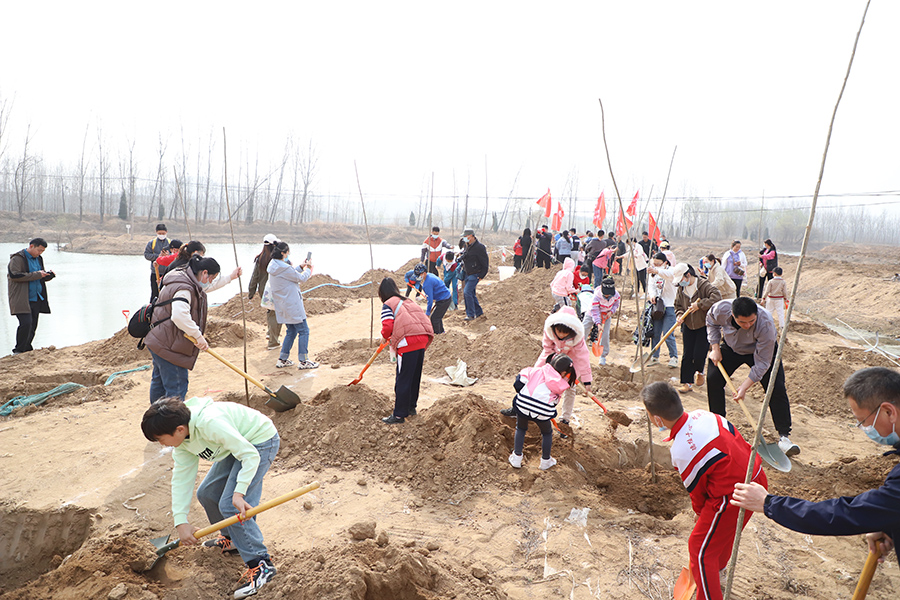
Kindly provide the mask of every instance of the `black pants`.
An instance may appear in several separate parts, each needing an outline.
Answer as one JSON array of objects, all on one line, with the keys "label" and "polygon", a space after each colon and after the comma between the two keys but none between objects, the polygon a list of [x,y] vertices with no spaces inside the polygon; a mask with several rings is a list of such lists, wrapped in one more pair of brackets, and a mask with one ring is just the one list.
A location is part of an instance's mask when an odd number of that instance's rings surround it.
[{"label": "black pants", "polygon": [[16,334],[16,345],[12,352],[16,353],[21,353],[33,350],[32,343],[38,326],[39,312],[39,303],[35,302],[30,302],[30,313],[18,313],[15,315],[19,322]]},{"label": "black pants", "polygon": [[409,297],[414,287],[407,284],[405,295],[407,298]]},{"label": "black pants", "polygon": [[694,381],[694,374],[698,372],[703,372],[709,347],[707,335],[707,330],[705,326],[695,330],[689,329],[684,323],[681,328],[683,344],[682,358],[680,376],[681,383],[688,383],[692,384]]},{"label": "black pants", "polygon": [[428,272],[429,272],[437,276],[440,276],[438,272],[437,266],[436,262],[429,261],[427,262]]},{"label": "black pants", "polygon": [[151,289],[151,302],[155,298],[157,298],[159,294],[159,289],[155,272],[151,271],[150,277]]},{"label": "black pants", "polygon": [[774,274],[768,271],[765,277],[759,277],[758,287],[757,294],[757,299],[763,298],[762,297],[764,289],[766,283],[773,278]]},{"label": "black pants", "polygon": [[540,248],[538,248],[536,255],[536,266],[539,268],[543,267],[549,269],[551,265],[551,255],[546,251]]},{"label": "black pants", "polygon": [[[775,388],[770,403],[770,410],[775,427],[779,434],[785,436],[790,434],[792,424],[789,401],[786,390],[783,364],[780,364],[774,382]],[[707,375],[707,386],[709,410],[722,416],[726,416],[726,402],[725,381],[717,366],[709,360]],[[741,364],[752,366],[755,364],[753,355],[744,355],[736,353],[723,342],[720,346],[722,358],[721,364],[729,375],[733,374]],[[760,382],[764,388],[768,388],[772,369],[771,365],[769,370],[765,373]],[[773,352],[773,358],[777,354],[778,348],[776,343]]]},{"label": "black pants", "polygon": [[435,334],[439,334],[444,333],[443,318],[451,303],[451,298],[434,302],[431,313],[430,318]]},{"label": "black pants", "polygon": [[520,255],[514,255],[514,267],[517,271],[521,271],[522,265],[522,261],[523,257]]},{"label": "black pants", "polygon": [[732,278],[733,283],[734,282],[736,289],[736,297],[740,297],[740,293],[743,281],[743,279],[738,279]]},{"label": "black pants", "polygon": [[647,289],[647,269],[645,268],[637,271],[638,285],[639,288],[643,289],[643,291],[646,295]]},{"label": "black pants", "polygon": [[395,384],[395,405],[393,413],[395,417],[406,418],[416,409],[424,360],[425,348],[419,350],[411,351],[397,356],[397,366]]},{"label": "black pants", "polygon": [[539,420],[526,416],[517,410],[516,412],[517,420],[516,431],[514,439],[514,453],[518,455],[522,455],[524,446],[524,441],[529,422],[534,421],[538,426],[542,436],[542,457],[545,461],[551,457],[552,441],[552,427],[550,419]]}]

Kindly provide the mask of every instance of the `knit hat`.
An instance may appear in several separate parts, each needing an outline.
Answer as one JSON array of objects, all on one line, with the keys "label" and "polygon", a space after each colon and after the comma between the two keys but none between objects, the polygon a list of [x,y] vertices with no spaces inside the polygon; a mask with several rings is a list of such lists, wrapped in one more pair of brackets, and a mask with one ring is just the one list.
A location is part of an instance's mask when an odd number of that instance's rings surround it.
[{"label": "knit hat", "polygon": [[614,280],[610,277],[607,277],[602,280],[601,285],[601,291],[602,295],[607,296],[612,296],[616,293]]}]

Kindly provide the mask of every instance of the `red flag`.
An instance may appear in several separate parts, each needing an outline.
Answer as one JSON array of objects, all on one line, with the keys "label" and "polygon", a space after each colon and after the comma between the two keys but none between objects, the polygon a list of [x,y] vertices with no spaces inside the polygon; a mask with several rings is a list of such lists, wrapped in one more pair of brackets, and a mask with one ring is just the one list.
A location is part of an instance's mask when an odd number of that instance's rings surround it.
[{"label": "red flag", "polygon": [[654,219],[651,212],[650,214],[648,210],[649,224],[649,237],[653,240],[655,240],[659,245],[660,241],[660,232]]},{"label": "red flag", "polygon": [[544,209],[545,213],[544,214],[545,217],[550,217],[551,211],[551,196],[549,187],[547,193],[539,199],[536,203],[537,204]]},{"label": "red flag", "polygon": [[604,193],[602,192],[598,199],[596,207],[594,212],[593,223],[598,229],[602,229],[603,225],[602,225],[606,215],[606,211]]},{"label": "red flag", "polygon": [[638,197],[639,197],[639,189],[635,194],[626,212],[627,215],[634,217],[636,213]]},{"label": "red flag", "polygon": [[562,219],[565,214],[561,203],[557,203],[557,211],[555,212],[551,221],[551,229],[555,231],[560,231],[562,226]]},{"label": "red flag", "polygon": [[633,223],[626,216],[625,218],[621,210],[618,213],[616,225],[615,234],[618,236],[624,235],[626,233],[627,229],[631,227]]}]

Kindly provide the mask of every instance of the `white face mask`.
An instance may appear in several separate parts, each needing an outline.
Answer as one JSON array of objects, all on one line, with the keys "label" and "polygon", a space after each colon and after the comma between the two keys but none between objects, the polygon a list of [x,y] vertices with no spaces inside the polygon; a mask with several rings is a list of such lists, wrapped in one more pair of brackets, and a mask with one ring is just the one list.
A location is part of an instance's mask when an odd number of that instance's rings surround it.
[{"label": "white face mask", "polygon": [[166,239],[166,235],[165,233],[163,234],[157,234],[157,238],[161,241],[162,241]]},{"label": "white face mask", "polygon": [[439,237],[439,235],[437,234],[433,234],[431,235],[432,239],[438,239]]}]

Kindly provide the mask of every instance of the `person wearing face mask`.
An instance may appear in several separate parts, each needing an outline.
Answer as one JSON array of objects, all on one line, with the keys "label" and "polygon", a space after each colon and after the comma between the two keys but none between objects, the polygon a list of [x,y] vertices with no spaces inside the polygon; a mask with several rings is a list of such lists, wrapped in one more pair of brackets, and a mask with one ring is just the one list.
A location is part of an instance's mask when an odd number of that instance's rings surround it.
[{"label": "person wearing face mask", "polygon": [[462,258],[466,275],[464,281],[464,295],[466,315],[464,320],[468,322],[483,316],[483,312],[476,295],[477,283],[488,274],[489,260],[485,246],[476,239],[473,228],[464,229],[463,236],[467,245],[466,250]]},{"label": "person wearing face mask", "polygon": [[428,272],[438,276],[437,263],[442,252],[442,248],[453,249],[451,245],[440,237],[440,227],[434,226],[429,237],[424,240],[420,260],[427,265]]},{"label": "person wearing face mask", "polygon": [[156,227],[156,236],[147,243],[144,252],[144,256],[151,264],[151,274],[150,278],[151,284],[151,301],[159,295],[159,277],[158,268],[155,262],[162,253],[170,249],[170,242],[167,237],[167,226],[163,223],[159,223]]},{"label": "person wearing face mask", "polygon": [[775,427],[779,434],[778,446],[789,457],[800,453],[800,448],[789,439],[792,424],[790,406],[785,384],[784,365],[780,363],[772,381],[774,357],[777,353],[777,335],[772,315],[767,310],[760,310],[753,298],[741,297],[734,300],[722,300],[714,304],[709,310],[706,317],[707,337],[710,346],[707,382],[708,405],[710,411],[725,416],[725,379],[716,365],[720,362],[729,376],[744,364],[750,366],[750,372],[733,395],[733,400],[743,399],[750,387],[759,381],[765,390],[772,384],[774,388],[770,403],[770,410]]},{"label": "person wearing face mask", "polygon": [[[657,321],[659,326],[654,325],[652,343],[654,347],[658,344],[664,332],[668,331],[676,324],[676,318],[674,304],[676,293],[674,271],[665,254],[661,252],[654,256],[647,270],[651,275],[648,287],[648,299],[652,304],[663,303],[665,309],[661,321]],[[677,346],[674,337],[670,335],[665,342],[669,357],[668,366],[672,368],[678,367],[678,359]],[[646,365],[651,366],[659,363],[660,350],[658,347]]]},{"label": "person wearing face mask", "polygon": [[[810,535],[850,535],[865,534],[870,552],[880,551],[880,563],[893,547],[900,532],[900,463],[891,470],[882,486],[853,497],[843,497],[814,502],[790,497],[771,495],[763,485],[736,483],[731,504],[748,510],[762,512],[766,517],[791,530]],[[900,441],[897,431],[900,418],[900,375],[894,370],[881,367],[870,367],[856,371],[844,383],[843,392],[858,427],[874,442],[894,447],[884,455],[897,454]]]},{"label": "person wearing face mask", "polygon": [[444,333],[443,318],[451,303],[451,292],[441,279],[432,273],[426,271],[425,265],[421,263],[414,267],[414,273],[417,283],[421,286],[426,298],[427,305],[425,314],[429,317],[435,335]]},{"label": "person wearing face mask", "polygon": [[312,273],[313,265],[305,261],[295,268],[289,260],[290,248],[286,242],[280,241],[273,246],[272,259],[267,267],[269,292],[274,304],[277,322],[286,325],[279,358],[276,362],[276,368],[282,368],[294,365],[289,356],[296,337],[298,344],[298,370],[317,369],[320,364],[308,359],[308,345],[310,332],[299,284],[308,280]]},{"label": "person wearing face mask", "polygon": [[600,343],[603,348],[599,361],[599,365],[606,365],[610,347],[611,316],[616,313],[619,308],[621,299],[620,294],[616,291],[613,278],[607,276],[595,290],[591,307],[591,315],[593,322],[599,326],[602,330]]},{"label": "person wearing face mask", "polygon": [[[203,335],[207,320],[207,294],[226,285],[239,276],[242,271],[239,266],[229,275],[221,276],[219,263],[213,258],[196,256],[191,259],[185,268],[177,269],[166,274],[157,307],[153,313],[152,329],[145,339],[146,347],[150,350],[153,363],[150,390],[150,404],[162,397],[177,397],[184,401],[188,386],[188,371],[193,369],[200,351],[209,349],[209,345]],[[194,342],[189,341],[185,334],[193,338]]]},{"label": "person wearing face mask", "polygon": [[[685,263],[678,263],[674,269],[674,278],[678,285],[674,306],[676,317],[676,323],[680,324],[683,342],[679,393],[691,392],[694,385],[701,386],[706,382],[703,373],[709,348],[706,326],[706,316],[710,308],[722,298],[720,291],[705,279],[698,277],[692,266]],[[686,315],[687,311],[694,306],[694,311]]]}]

